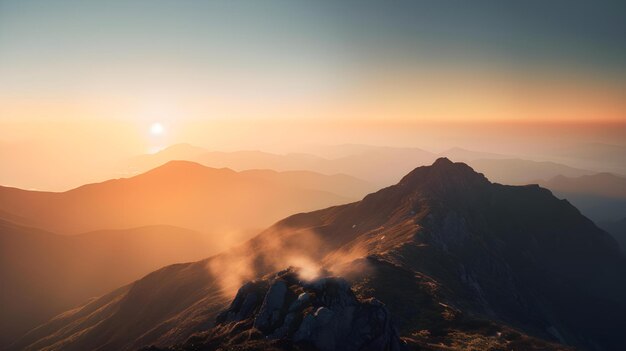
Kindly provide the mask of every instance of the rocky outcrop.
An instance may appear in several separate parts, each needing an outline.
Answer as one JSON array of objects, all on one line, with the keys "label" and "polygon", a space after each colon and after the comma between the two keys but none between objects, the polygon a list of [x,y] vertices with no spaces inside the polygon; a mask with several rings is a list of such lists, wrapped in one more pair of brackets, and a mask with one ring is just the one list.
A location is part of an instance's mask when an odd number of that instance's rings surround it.
[{"label": "rocky outcrop", "polygon": [[266,279],[250,282],[240,288],[230,307],[217,316],[217,328],[246,323],[259,331],[266,340],[285,340],[294,345],[313,347],[319,350],[386,350],[390,351],[403,350],[403,344],[391,322],[390,313],[382,303],[375,299],[361,300],[356,297],[346,280],[336,277],[324,277],[308,282],[299,279],[296,270],[291,269],[277,273]]}]

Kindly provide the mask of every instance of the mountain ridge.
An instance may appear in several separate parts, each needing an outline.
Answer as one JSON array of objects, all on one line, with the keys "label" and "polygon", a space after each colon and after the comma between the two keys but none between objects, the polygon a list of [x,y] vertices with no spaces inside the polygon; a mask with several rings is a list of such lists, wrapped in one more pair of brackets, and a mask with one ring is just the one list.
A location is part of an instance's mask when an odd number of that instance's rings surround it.
[{"label": "mountain ridge", "polygon": [[[431,166],[417,167],[397,184],[368,195],[358,202],[290,216],[262,232],[256,237],[232,250],[199,262],[166,267],[149,275],[107,299],[93,301],[75,312],[58,317],[53,324],[44,324],[22,338],[14,347],[28,349],[56,345],[66,350],[80,350],[109,335],[101,349],[135,349],[148,345],[166,346],[184,342],[190,335],[212,327],[215,317],[242,283],[289,265],[304,267],[305,272],[315,272],[322,268],[338,273],[351,281],[358,295],[380,299],[396,318],[400,335],[422,345],[440,341],[454,344],[470,325],[479,325],[478,320],[488,320],[503,331],[509,326],[535,337],[582,347],[609,350],[626,343],[625,336],[617,330],[626,322],[626,280],[624,260],[615,241],[566,201],[555,198],[549,191],[538,186],[510,186],[492,183],[466,165],[440,159]],[[134,326],[118,325],[129,312],[133,316]],[[494,334],[470,328],[477,338],[491,338]],[[78,315],[81,310],[95,310],[86,317]],[[146,301],[140,308],[127,301]],[[175,303],[167,308],[162,304],[173,298]],[[102,313],[100,304],[113,313]]]}]

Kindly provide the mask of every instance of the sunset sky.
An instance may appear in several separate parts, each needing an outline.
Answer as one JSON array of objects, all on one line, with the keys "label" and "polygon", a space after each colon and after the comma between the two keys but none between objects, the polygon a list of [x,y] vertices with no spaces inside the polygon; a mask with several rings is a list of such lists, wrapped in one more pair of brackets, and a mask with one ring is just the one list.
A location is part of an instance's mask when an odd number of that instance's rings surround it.
[{"label": "sunset sky", "polygon": [[[392,4],[374,1],[29,1],[0,1],[0,153],[30,152],[44,158],[70,158],[82,153],[99,162],[150,151],[182,141],[217,149],[260,148],[285,151],[297,143],[366,143],[443,148],[455,145],[491,148],[478,142],[496,130],[506,130],[509,135],[534,135],[538,125],[549,124],[552,131],[563,127],[562,139],[552,142],[572,141],[617,143],[626,136],[626,4],[622,1],[526,1],[522,5],[509,1],[444,2],[440,1],[397,1]],[[155,122],[162,126],[162,133],[150,133]]]}]

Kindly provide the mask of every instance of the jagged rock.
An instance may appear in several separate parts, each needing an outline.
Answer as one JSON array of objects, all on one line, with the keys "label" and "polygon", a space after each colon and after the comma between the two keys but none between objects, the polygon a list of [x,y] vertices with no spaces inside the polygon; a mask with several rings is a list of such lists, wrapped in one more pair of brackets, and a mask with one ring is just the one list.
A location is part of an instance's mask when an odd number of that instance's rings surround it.
[{"label": "jagged rock", "polygon": [[238,321],[243,320],[251,316],[257,306],[262,300],[267,290],[267,281],[255,281],[253,282],[249,282],[245,284],[240,288],[229,309],[219,314],[215,320],[219,323]]},{"label": "jagged rock", "polygon": [[284,280],[276,280],[270,287],[264,298],[261,308],[254,322],[254,327],[262,331],[271,330],[272,327],[278,323],[281,316],[281,310],[284,306],[287,293],[287,286]]},{"label": "jagged rock", "polygon": [[382,303],[374,299],[360,300],[355,296],[346,280],[336,277],[324,277],[308,282],[300,281],[294,268],[278,273],[272,278],[248,283],[241,287],[229,309],[220,314],[217,320],[218,328],[229,323],[243,323],[247,320],[253,320],[250,327],[260,330],[266,340],[280,340],[308,346],[320,350],[386,350],[390,351],[403,350],[403,344],[391,322],[391,318],[387,309]]},{"label": "jagged rock", "polygon": [[304,292],[303,291],[298,297],[290,306],[288,310],[288,312],[292,312],[296,311],[301,310],[303,306],[309,302],[311,298],[311,294]]}]

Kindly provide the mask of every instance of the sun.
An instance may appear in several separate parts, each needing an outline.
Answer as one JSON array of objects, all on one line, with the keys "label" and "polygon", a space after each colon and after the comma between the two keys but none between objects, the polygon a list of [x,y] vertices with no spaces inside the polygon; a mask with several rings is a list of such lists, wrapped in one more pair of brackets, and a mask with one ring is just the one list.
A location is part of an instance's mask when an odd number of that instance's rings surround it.
[{"label": "sun", "polygon": [[153,135],[158,136],[163,134],[165,130],[163,125],[161,123],[157,122],[153,123],[152,123],[150,127],[150,133]]}]

